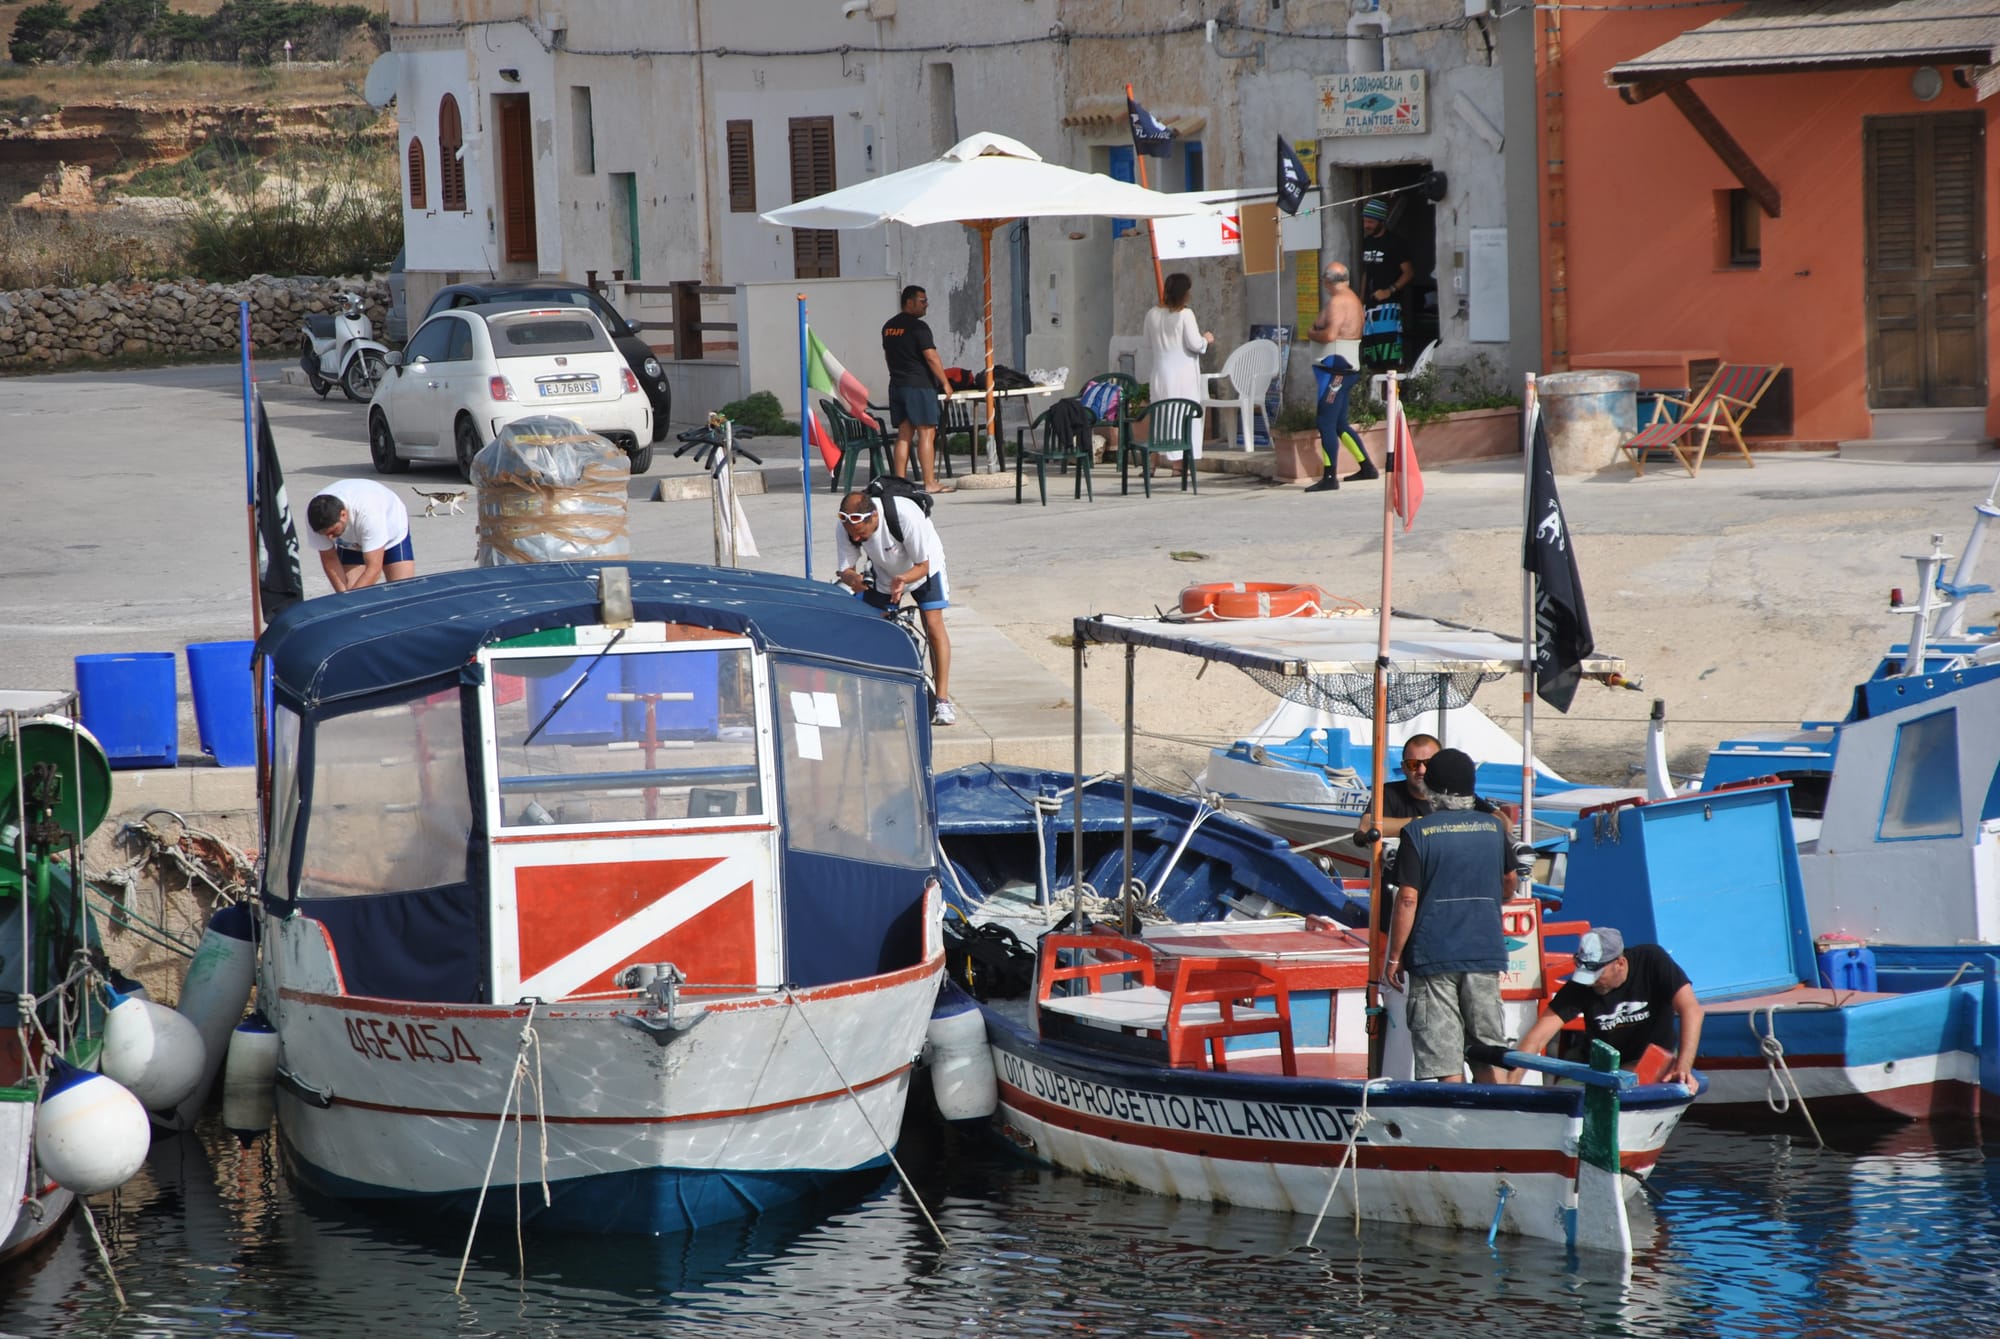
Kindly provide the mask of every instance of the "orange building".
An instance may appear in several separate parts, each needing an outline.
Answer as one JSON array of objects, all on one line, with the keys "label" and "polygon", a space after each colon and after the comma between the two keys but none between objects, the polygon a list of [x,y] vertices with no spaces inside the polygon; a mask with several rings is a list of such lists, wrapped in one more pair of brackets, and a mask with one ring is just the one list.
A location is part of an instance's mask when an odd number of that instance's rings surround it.
[{"label": "orange building", "polygon": [[1995,437],[2000,417],[1989,405],[1989,352],[1996,344],[1986,265],[2000,213],[1986,144],[2000,89],[2000,7],[1961,0],[1752,0],[1718,19],[1714,8],[1649,4],[1549,9],[1538,15],[1544,346],[1550,368],[1632,366],[1649,386],[1699,379],[1706,359],[1785,366],[1747,430],[1764,440],[1822,444],[1898,438],[1907,456],[1961,454]]}]

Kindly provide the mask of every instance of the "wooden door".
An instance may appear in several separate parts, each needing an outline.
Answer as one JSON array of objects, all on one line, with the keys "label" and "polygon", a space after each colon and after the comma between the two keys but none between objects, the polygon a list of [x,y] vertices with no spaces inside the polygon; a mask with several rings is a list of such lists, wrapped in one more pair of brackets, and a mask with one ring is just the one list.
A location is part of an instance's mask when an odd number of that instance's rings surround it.
[{"label": "wooden door", "polygon": [[[832,116],[791,118],[789,126],[793,202],[835,190],[834,125]],[[838,233],[830,230],[793,229],[795,275],[797,279],[839,277]]]},{"label": "wooden door", "polygon": [[533,170],[534,154],[529,94],[513,94],[496,96],[499,142],[504,260],[535,263],[538,258]]},{"label": "wooden door", "polygon": [[1874,408],[1968,407],[1986,404],[1983,112],[1864,118],[1866,308],[1869,405]]}]

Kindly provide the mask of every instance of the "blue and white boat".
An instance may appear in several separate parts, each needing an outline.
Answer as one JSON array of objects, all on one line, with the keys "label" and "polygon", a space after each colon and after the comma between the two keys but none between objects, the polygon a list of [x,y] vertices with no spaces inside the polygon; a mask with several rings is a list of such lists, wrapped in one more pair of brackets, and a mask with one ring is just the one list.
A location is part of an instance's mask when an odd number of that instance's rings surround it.
[{"label": "blue and white boat", "polygon": [[671,1233],[747,1216],[888,1158],[943,966],[924,683],[904,633],[828,585],[741,571],[634,562],[517,565],[432,575],[297,605],[277,618],[257,646],[271,668],[270,784],[260,913],[259,1004],[282,1044],[276,1109],[290,1168],[300,1180],[333,1197],[473,1212],[488,1197],[542,1226],[605,1232]]}]

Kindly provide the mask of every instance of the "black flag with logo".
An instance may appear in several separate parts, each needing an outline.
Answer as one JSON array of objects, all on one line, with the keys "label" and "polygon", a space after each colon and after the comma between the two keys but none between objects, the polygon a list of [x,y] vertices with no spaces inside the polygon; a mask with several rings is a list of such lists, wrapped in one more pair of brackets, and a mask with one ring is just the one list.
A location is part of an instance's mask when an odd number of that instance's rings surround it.
[{"label": "black flag with logo", "polygon": [[267,622],[284,609],[304,598],[298,535],[289,508],[285,485],[265,407],[259,395],[256,399],[256,465],[255,512],[259,545],[258,566],[263,615]]},{"label": "black flag with logo", "polygon": [[1282,135],[1278,137],[1277,178],[1277,195],[1279,208],[1288,216],[1295,215],[1300,208],[1309,180],[1304,164],[1288,141]]},{"label": "black flag with logo", "polygon": [[1140,105],[1128,93],[1128,110],[1135,150],[1138,155],[1164,158],[1170,155],[1171,143],[1177,133],[1165,125]]},{"label": "black flag with logo", "polygon": [[1567,713],[1580,677],[1580,664],[1595,649],[1573,546],[1556,488],[1547,433],[1541,414],[1537,411],[1532,440],[1531,481],[1524,550],[1524,569],[1533,575],[1535,596],[1537,693],[1548,705]]}]

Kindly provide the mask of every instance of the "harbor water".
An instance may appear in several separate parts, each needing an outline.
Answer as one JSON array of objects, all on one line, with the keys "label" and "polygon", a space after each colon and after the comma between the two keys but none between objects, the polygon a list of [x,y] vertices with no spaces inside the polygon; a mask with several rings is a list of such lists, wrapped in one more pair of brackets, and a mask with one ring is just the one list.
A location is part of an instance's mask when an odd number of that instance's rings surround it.
[{"label": "harbor water", "polygon": [[2000,1332],[2000,1145],[1910,1131],[1836,1152],[1799,1135],[1744,1135],[1682,1125],[1647,1193],[1631,1267],[1514,1238],[1327,1221],[1307,1247],[1310,1219],[1156,1198],[1025,1164],[986,1141],[923,1133],[905,1142],[905,1165],[950,1243],[943,1247],[892,1173],[794,1213],[685,1239],[514,1236],[512,1193],[492,1199],[459,1294],[453,1288],[466,1238],[462,1226],[305,1200],[285,1179],[269,1135],[244,1148],[210,1121],[188,1136],[160,1140],[145,1171],[121,1193],[92,1201],[127,1301],[121,1310],[80,1215],[49,1248],[0,1269],[0,1333],[12,1336],[581,1336],[614,1335],[903,1336],[1623,1335],[1914,1336]]}]

